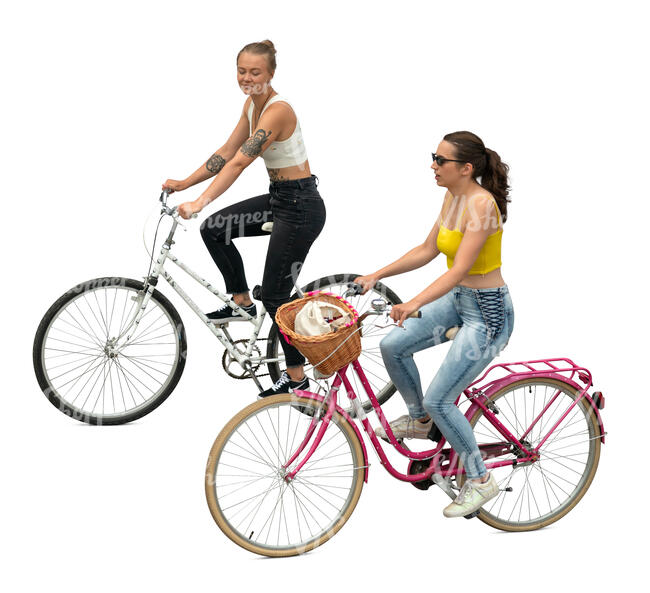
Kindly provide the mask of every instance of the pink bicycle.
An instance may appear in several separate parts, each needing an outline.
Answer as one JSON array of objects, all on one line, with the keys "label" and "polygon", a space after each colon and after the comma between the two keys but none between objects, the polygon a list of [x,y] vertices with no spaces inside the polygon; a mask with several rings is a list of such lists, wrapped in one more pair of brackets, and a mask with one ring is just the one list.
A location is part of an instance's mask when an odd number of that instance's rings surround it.
[{"label": "pink bicycle", "polygon": [[[369,463],[366,446],[356,421],[337,404],[341,386],[383,466],[394,477],[426,491],[434,483],[453,499],[466,478],[461,459],[439,433],[428,435],[438,443],[431,450],[413,451],[395,438],[358,359],[334,373],[329,391],[324,396],[305,391],[273,396],[249,405],[228,422],[213,444],[206,469],[206,493],[209,507],[218,526],[233,542],[252,552],[273,557],[297,555],[325,543],[345,524],[355,508],[368,475]],[[587,393],[592,386],[591,372],[566,358],[553,358],[492,365],[458,397],[455,405],[466,406],[465,415],[471,423],[487,468],[493,472],[501,490],[498,496],[467,518],[477,517],[486,524],[507,531],[532,531],[555,522],[573,509],[589,488],[597,468],[605,433],[599,411],[605,406],[602,392]],[[391,464],[366,415],[356,393],[363,388],[394,449],[409,461],[405,474]],[[381,299],[374,299],[372,309],[360,317],[359,328],[366,316],[386,314],[389,305]]]}]

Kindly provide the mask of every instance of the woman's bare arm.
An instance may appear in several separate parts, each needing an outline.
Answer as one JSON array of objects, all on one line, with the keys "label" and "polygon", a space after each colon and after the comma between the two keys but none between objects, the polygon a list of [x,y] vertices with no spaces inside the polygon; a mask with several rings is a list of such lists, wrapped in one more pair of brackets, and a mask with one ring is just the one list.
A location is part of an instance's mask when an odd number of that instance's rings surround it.
[{"label": "woman's bare arm", "polygon": [[264,113],[258,122],[258,126],[254,134],[244,141],[240,148],[223,166],[220,173],[197,199],[192,202],[187,202],[179,206],[179,213],[185,218],[189,218],[190,214],[200,212],[204,207],[222,194],[230,187],[243,171],[247,167],[260,155],[266,150],[273,140],[282,134],[290,118],[290,112],[280,105],[272,104]]},{"label": "woman's bare arm", "polygon": [[429,263],[440,253],[436,245],[436,241],[439,229],[439,221],[437,220],[429,234],[423,243],[413,248],[397,260],[390,264],[382,268],[373,274],[378,279],[396,275],[417,269]]},{"label": "woman's bare arm", "polygon": [[414,270],[426,265],[438,256],[440,252],[437,247],[437,238],[443,214],[445,208],[447,195],[446,195],[438,217],[433,227],[424,242],[412,249],[394,262],[377,271],[372,275],[380,279]]},{"label": "woman's bare arm", "polygon": [[397,260],[371,274],[357,277],[354,281],[362,286],[364,290],[363,294],[374,286],[380,279],[414,270],[423,266],[430,262],[440,253],[437,247],[437,239],[445,203],[444,201],[440,213],[433,227],[426,238],[423,243],[413,248]]}]

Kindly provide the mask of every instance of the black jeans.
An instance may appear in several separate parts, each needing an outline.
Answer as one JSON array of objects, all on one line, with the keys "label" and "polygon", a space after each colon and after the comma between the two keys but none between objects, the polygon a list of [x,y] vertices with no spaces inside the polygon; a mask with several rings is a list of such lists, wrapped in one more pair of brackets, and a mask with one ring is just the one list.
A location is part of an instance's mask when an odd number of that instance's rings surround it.
[{"label": "black jeans", "polygon": [[[212,257],[225,279],[226,291],[232,294],[249,291],[241,255],[231,240],[239,237],[268,235],[261,228],[265,222],[274,221],[266,258],[261,293],[262,301],[275,326],[275,314],[279,306],[289,301],[293,286],[311,246],[323,228],[326,218],[325,206],[317,189],[317,178],[313,175],[309,178],[270,183],[269,193],[245,200],[223,209],[207,218],[201,226],[201,235]],[[288,367],[304,365],[305,359],[297,349],[288,343],[280,333],[282,346]]]}]

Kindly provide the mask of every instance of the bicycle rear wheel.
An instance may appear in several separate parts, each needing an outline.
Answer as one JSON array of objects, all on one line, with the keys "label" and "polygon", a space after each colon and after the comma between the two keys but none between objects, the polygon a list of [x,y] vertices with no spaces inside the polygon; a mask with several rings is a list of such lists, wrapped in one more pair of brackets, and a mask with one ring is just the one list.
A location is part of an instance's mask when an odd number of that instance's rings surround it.
[{"label": "bicycle rear wheel", "polygon": [[[362,350],[359,360],[374,393],[380,405],[384,403],[397,391],[384,366],[379,346],[381,340],[393,327],[381,327],[388,324],[383,316],[370,316],[364,320],[361,341]],[[370,308],[372,299],[382,298],[392,305],[402,303],[401,299],[386,285],[379,282],[364,295],[345,297],[360,314]],[[319,290],[330,292],[342,297],[348,289],[348,284],[361,274],[336,274],[313,281],[302,288],[303,293]],[[312,384],[310,390],[324,395],[328,390],[325,380],[315,378],[313,366],[307,360],[304,371]],[[372,405],[355,373],[351,372],[347,374],[366,413],[372,409]],[[276,358],[282,351],[279,341],[280,337],[275,324],[269,334],[267,346],[267,358]],[[271,379],[274,383],[280,376],[282,368],[278,362],[267,363]],[[354,409],[348,405],[344,410],[354,418]],[[297,298],[295,294],[292,298]]]},{"label": "bicycle rear wheel", "polygon": [[357,435],[347,420],[335,412],[319,446],[293,480],[287,482],[284,478],[306,454],[308,446],[288,468],[283,468],[305,436],[313,416],[318,413],[318,402],[290,394],[280,394],[256,402],[243,409],[225,426],[213,444],[206,467],[205,486],[208,505],[219,528],[234,542],[249,551],[271,557],[292,556],[306,552],[326,542],[346,523],[357,503],[364,483],[364,455]]},{"label": "bicycle rear wheel", "polygon": [[52,404],[64,413],[78,420],[92,424],[121,424],[140,418],[160,405],[175,388],[184,369],[187,345],[184,326],[175,308],[160,292],[154,290],[137,328],[132,333],[130,340],[118,339],[143,305],[143,282],[127,278],[105,277],[81,283],[61,296],[48,310],[40,323],[34,340],[33,363],[39,385]]},{"label": "bicycle rear wheel", "polygon": [[[478,518],[493,527],[507,531],[526,531],[538,529],[558,520],[572,510],[584,495],[593,480],[600,457],[601,434],[596,416],[586,399],[582,398],[553,432],[539,450],[540,460],[491,469],[501,489],[512,488],[511,493],[503,490],[480,510]],[[517,381],[496,392],[490,399],[499,409],[498,419],[520,440],[534,420],[557,394],[556,398],[521,442],[529,448],[537,449],[539,443],[572,403],[578,398],[579,391],[571,385],[556,379],[540,377]],[[483,410],[478,410],[470,420],[479,447],[506,442],[484,415]],[[515,463],[521,456],[513,446],[511,451],[490,459],[489,461],[511,460]],[[465,474],[459,475],[458,484],[462,485]]]}]

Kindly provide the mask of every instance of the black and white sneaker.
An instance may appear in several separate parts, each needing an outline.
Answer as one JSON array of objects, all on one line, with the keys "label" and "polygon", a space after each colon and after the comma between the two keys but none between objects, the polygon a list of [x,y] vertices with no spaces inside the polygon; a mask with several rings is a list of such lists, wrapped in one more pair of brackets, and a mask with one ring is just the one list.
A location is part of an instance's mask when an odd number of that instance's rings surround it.
[{"label": "black and white sneaker", "polygon": [[305,375],[301,381],[293,381],[289,376],[286,370],[284,370],[280,377],[272,387],[258,394],[258,398],[262,398],[282,393],[289,393],[296,389],[305,390],[309,390],[309,380],[306,375]]},{"label": "black and white sneaker", "polygon": [[[209,320],[213,321],[215,323],[224,323],[232,321],[243,321],[246,319],[235,311],[228,305],[224,305],[224,306],[212,312],[206,314]],[[253,317],[257,317],[256,306],[254,303],[248,306],[241,305],[240,308]]]}]

